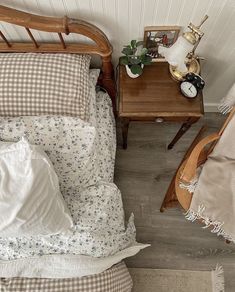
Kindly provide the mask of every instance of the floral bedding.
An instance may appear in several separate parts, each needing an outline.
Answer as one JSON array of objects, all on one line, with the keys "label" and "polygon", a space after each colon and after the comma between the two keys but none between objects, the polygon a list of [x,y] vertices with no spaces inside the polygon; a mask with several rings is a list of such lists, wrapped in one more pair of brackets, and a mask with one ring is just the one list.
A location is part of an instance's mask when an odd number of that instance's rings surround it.
[{"label": "floral bedding", "polygon": [[96,125],[82,121],[78,118],[68,117],[53,117],[49,116],[37,117],[0,118],[0,139],[6,141],[18,141],[22,136],[26,136],[30,143],[41,145],[48,155],[53,164],[59,178],[61,191],[72,215],[75,226],[72,232],[65,234],[55,235],[47,237],[33,237],[29,240],[23,237],[14,237],[7,239],[0,238],[0,260],[7,260],[18,259],[33,256],[39,256],[53,254],[80,254],[98,257],[103,257],[112,255],[136,243],[133,216],[129,219],[127,226],[125,226],[124,215],[120,191],[113,183],[114,162],[116,145],[114,121],[111,113],[112,109],[110,100],[107,94],[99,92],[96,97]]}]

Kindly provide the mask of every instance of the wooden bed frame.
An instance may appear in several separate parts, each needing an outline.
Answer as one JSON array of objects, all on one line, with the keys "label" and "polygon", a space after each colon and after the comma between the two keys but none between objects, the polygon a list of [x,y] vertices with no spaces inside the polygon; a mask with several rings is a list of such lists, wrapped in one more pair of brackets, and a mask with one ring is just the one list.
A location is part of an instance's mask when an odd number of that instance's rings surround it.
[{"label": "wooden bed frame", "polygon": [[[102,63],[101,74],[99,80],[99,85],[106,89],[112,99],[113,109],[116,113],[116,91],[114,77],[113,66],[111,61],[112,53],[112,47],[106,35],[97,27],[85,21],[76,19],[69,18],[66,16],[62,18],[46,17],[32,14],[0,5],[0,21],[20,26],[25,28],[32,42],[10,42],[3,33],[4,32],[0,31],[0,51],[5,53],[18,52],[59,53],[72,53],[83,54],[98,55],[101,57]],[[58,43],[48,42],[39,43],[35,38],[30,30],[33,29],[46,32],[57,33],[58,35]],[[73,33],[85,36],[92,40],[96,44],[66,43],[63,37],[63,33],[67,35]]]}]

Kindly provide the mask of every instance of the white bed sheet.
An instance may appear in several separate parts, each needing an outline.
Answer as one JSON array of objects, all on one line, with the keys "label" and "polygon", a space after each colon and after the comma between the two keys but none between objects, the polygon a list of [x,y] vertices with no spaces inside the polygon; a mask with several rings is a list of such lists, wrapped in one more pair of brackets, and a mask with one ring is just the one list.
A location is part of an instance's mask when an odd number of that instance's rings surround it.
[{"label": "white bed sheet", "polygon": [[[125,223],[121,195],[119,190],[113,183],[113,179],[116,144],[115,128],[110,99],[107,94],[100,92],[96,94],[96,118],[89,124],[84,122],[79,119],[62,117],[28,117],[9,119],[0,119],[0,138],[7,141],[17,140],[24,134],[30,142],[42,145],[53,163],[59,178],[61,190],[71,212],[76,228],[69,234],[64,234],[47,237],[35,237],[30,240],[23,238],[0,239],[0,277],[5,277],[6,267],[12,271],[11,276],[35,277],[47,274],[47,277],[58,277],[51,262],[52,257],[58,264],[61,260],[63,268],[60,272],[60,277],[65,277],[69,275],[78,276],[101,272],[119,261],[124,257],[131,256],[148,245],[137,244],[135,238],[135,229],[133,215],[129,220],[126,227]],[[37,262],[37,274],[31,272],[36,270],[30,268],[30,260]],[[76,263],[72,265],[72,255],[76,255]]]}]

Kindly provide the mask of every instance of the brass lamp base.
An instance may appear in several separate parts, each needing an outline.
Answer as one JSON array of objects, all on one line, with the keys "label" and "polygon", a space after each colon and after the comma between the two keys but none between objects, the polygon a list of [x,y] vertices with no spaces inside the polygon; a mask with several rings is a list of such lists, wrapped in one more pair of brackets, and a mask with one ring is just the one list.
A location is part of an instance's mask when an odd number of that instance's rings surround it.
[{"label": "brass lamp base", "polygon": [[197,59],[196,58],[192,58],[186,65],[188,70],[187,72],[182,72],[178,70],[177,71],[177,67],[170,65],[169,64],[169,69],[173,79],[177,81],[183,81],[185,79],[185,75],[188,73],[194,73],[199,74],[200,72],[200,65]]}]

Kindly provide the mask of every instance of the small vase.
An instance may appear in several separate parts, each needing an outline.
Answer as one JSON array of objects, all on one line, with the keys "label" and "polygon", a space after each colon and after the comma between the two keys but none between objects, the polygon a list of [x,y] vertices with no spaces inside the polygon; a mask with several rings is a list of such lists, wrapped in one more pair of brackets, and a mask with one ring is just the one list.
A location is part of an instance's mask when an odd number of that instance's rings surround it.
[{"label": "small vase", "polygon": [[[136,78],[140,76],[140,74],[133,74],[131,71],[129,66],[127,65],[125,65],[126,69],[126,71],[129,77],[134,78]],[[144,64],[141,64],[141,68],[143,69],[144,68]]]}]

